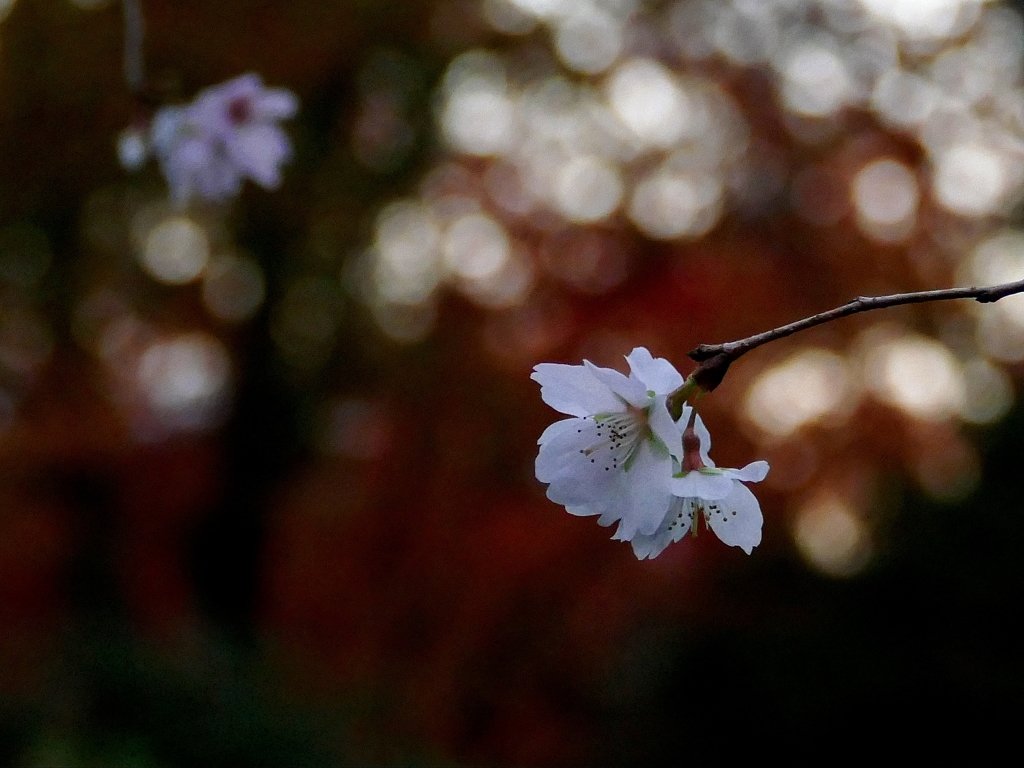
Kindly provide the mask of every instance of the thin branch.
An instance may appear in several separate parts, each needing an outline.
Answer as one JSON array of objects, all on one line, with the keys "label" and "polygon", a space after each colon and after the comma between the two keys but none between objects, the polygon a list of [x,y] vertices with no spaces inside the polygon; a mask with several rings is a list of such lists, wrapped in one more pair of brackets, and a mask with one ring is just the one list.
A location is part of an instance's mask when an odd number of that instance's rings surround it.
[{"label": "thin branch", "polygon": [[125,79],[131,91],[136,94],[141,93],[145,85],[144,56],[143,50],[144,40],[144,19],[139,0],[122,0],[122,10],[124,26],[124,44],[123,71]]},{"label": "thin branch", "polygon": [[[701,363],[692,375],[693,382],[705,391],[711,391],[720,383],[730,364],[744,354],[764,344],[780,339],[809,328],[862,312],[902,305],[959,299],[973,299],[982,303],[991,303],[1010,295],[1024,293],[1024,280],[994,286],[959,288],[904,293],[873,297],[858,297],[839,307],[760,333],[735,341],[719,344],[702,344],[688,353],[690,358]],[[673,396],[671,405],[682,408],[682,400]],[[684,400],[683,389],[678,393]]]}]

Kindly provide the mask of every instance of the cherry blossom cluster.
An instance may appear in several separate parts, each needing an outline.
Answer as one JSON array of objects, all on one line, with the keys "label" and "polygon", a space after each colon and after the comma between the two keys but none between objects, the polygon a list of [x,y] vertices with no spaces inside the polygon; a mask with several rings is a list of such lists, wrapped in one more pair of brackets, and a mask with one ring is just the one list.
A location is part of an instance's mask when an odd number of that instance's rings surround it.
[{"label": "cherry blossom cluster", "polygon": [[758,501],[743,482],[760,482],[768,473],[768,462],[756,461],[741,469],[717,468],[709,456],[710,433],[690,405],[684,405],[680,416],[674,420],[669,409],[670,397],[685,385],[683,377],[667,360],[653,357],[646,348],[638,347],[625,357],[631,371],[628,375],[584,361],[584,365],[539,364],[531,377],[540,384],[543,402],[571,417],[555,422],[541,434],[536,465],[537,480],[548,484],[547,497],[578,516],[597,515],[600,526],[619,523],[613,539],[630,542],[638,559],[655,558],[670,544],[697,530],[701,520],[726,544],[740,547],[748,554],[760,543],[763,518]]},{"label": "cherry blossom cluster", "polygon": [[265,88],[258,74],[249,73],[201,91],[191,103],[178,106],[164,106],[157,110],[147,130],[131,129],[123,134],[118,145],[121,163],[130,170],[140,167],[151,154],[155,156],[168,183],[172,199],[180,205],[196,199],[223,202],[238,194],[244,180],[248,178],[266,189],[276,189],[281,183],[280,167],[293,154],[290,141],[278,122],[296,115],[298,99],[287,89]]}]

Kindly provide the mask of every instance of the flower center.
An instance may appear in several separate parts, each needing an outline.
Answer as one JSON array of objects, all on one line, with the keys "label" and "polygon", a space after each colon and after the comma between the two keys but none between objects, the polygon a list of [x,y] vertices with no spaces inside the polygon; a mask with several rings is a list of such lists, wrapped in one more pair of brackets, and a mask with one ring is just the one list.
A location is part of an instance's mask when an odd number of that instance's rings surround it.
[{"label": "flower center", "polygon": [[246,122],[250,119],[252,111],[250,100],[245,97],[238,97],[229,102],[227,108],[227,112],[229,119],[233,124],[238,125]]},{"label": "flower center", "polygon": [[622,468],[625,472],[630,469],[641,441],[652,435],[645,410],[629,406],[627,411],[621,413],[599,414],[592,417],[595,424],[594,436],[597,440],[592,445],[579,451],[593,463],[602,463],[606,472]]},{"label": "flower center", "polygon": [[705,465],[701,456],[700,445],[700,440],[692,426],[688,426],[685,430],[682,439],[684,451],[684,456],[682,464],[682,468],[683,472],[695,471],[704,469]]}]

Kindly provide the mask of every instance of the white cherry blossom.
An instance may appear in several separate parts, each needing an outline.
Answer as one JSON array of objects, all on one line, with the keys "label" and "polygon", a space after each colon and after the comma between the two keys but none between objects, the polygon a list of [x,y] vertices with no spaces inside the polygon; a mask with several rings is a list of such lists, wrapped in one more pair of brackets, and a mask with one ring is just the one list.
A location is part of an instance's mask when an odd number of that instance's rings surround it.
[{"label": "white cherry blossom", "polygon": [[541,385],[541,398],[550,406],[571,417],[552,424],[539,439],[540,450],[536,462],[536,477],[548,485],[547,497],[574,515],[597,515],[599,524],[606,526],[618,521],[617,539],[630,540],[639,535],[654,536],[665,519],[673,500],[671,485],[673,474],[683,460],[682,426],[688,422],[690,408],[686,408],[678,423],[673,421],[666,404],[667,396],[683,385],[683,376],[666,360],[652,357],[646,348],[637,347],[626,358],[631,373],[627,376],[612,369],[598,367],[585,360],[583,365],[539,364],[531,377]]},{"label": "white cherry blossom", "polygon": [[654,558],[671,543],[682,539],[702,517],[706,525],[727,545],[740,547],[748,554],[760,543],[763,518],[757,499],[743,483],[762,481],[770,469],[766,461],[756,461],[740,469],[717,468],[708,455],[711,443],[710,434],[698,414],[693,426],[685,430],[683,439],[685,454],[681,469],[669,480],[669,487],[674,496],[667,514],[653,534],[639,533],[629,538],[638,559]]}]

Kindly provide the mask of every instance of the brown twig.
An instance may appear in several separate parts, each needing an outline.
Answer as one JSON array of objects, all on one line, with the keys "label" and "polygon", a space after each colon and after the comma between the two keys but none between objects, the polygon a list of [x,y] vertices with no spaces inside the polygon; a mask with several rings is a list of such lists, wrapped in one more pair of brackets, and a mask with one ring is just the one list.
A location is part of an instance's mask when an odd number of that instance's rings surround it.
[{"label": "brown twig", "polygon": [[[959,299],[973,299],[982,303],[991,303],[1010,295],[1024,293],[1024,280],[994,286],[959,288],[904,293],[873,297],[858,297],[839,307],[760,333],[735,341],[719,344],[702,344],[688,353],[689,357],[700,364],[691,376],[692,380],[701,390],[710,391],[717,387],[724,377],[731,363],[744,354],[762,345],[812,327],[858,313],[900,305]],[[674,394],[669,407],[676,404]],[[683,395],[685,387],[676,394]],[[683,407],[680,400],[678,407]]]}]

